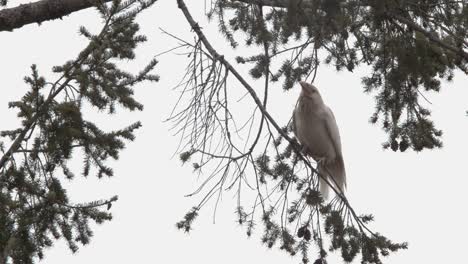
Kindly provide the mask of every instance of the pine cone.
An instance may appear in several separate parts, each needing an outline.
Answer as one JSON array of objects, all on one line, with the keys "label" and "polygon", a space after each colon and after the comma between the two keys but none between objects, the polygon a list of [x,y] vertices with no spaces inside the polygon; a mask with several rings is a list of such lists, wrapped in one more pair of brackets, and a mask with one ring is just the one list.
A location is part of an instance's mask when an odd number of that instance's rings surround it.
[{"label": "pine cone", "polygon": [[304,234],[304,238],[305,240],[310,241],[311,237],[311,233],[309,229],[305,229]]},{"label": "pine cone", "polygon": [[394,139],[391,143],[391,148],[393,151],[397,151],[399,147],[399,145],[397,141],[395,140]]},{"label": "pine cone", "polygon": [[298,230],[297,235],[300,239],[301,238],[304,236],[304,230],[305,232],[304,227],[300,227]]},{"label": "pine cone", "polygon": [[403,152],[409,147],[408,141],[405,139],[404,139],[400,142],[399,147],[400,151]]}]

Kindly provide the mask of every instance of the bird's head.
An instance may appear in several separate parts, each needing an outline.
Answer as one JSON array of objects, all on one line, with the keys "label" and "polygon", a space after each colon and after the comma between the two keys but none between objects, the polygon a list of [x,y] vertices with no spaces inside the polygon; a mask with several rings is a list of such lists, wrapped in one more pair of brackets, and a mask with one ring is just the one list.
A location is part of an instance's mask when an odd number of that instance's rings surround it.
[{"label": "bird's head", "polygon": [[313,85],[304,81],[300,81],[299,83],[300,83],[302,89],[301,96],[315,100],[322,100],[321,96],[317,88]]}]

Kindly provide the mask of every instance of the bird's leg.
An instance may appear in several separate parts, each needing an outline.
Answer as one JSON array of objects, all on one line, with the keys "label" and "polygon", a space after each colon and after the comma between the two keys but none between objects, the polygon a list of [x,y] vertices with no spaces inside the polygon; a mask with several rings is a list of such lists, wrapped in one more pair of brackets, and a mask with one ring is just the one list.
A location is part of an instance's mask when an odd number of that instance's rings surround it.
[{"label": "bird's leg", "polygon": [[311,156],[310,152],[311,153],[308,147],[304,145],[302,145],[301,150],[302,154],[306,156]]},{"label": "bird's leg", "polygon": [[324,167],[327,163],[328,161],[329,160],[324,157],[316,157],[318,156],[314,157],[314,161],[315,159],[318,165],[324,165]]}]

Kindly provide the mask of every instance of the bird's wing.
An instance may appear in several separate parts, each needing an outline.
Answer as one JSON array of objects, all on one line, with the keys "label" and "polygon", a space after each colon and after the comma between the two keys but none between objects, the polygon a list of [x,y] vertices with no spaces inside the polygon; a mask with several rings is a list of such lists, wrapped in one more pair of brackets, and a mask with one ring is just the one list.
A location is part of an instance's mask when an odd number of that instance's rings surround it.
[{"label": "bird's wing", "polygon": [[329,168],[337,184],[341,188],[342,192],[347,185],[346,180],[346,175],[343,157],[341,147],[341,141],[339,132],[335,117],[333,113],[330,108],[326,107],[326,116],[325,120],[326,125],[325,126],[328,134],[332,142],[336,155],[336,162],[333,162]]},{"label": "bird's wing", "polygon": [[325,116],[325,126],[329,136],[332,141],[335,151],[335,152],[337,156],[341,156],[342,155],[341,148],[341,141],[339,131],[334,114],[330,108],[326,106]]},{"label": "bird's wing", "polygon": [[295,118],[296,114],[295,115],[296,111],[294,108],[292,116],[292,130],[295,136],[297,137],[297,132],[296,117]]}]

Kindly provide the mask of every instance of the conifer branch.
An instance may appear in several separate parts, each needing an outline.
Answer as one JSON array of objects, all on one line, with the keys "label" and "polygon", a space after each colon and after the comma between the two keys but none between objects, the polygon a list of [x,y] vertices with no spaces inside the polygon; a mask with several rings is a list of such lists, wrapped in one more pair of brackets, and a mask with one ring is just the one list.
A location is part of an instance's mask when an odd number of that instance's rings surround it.
[{"label": "conifer branch", "polygon": [[49,108],[50,104],[59,93],[67,86],[71,79],[68,79],[58,87],[56,91],[51,95],[48,98],[41,106],[32,118],[27,121],[20,133],[16,138],[7,151],[2,156],[0,160],[0,170],[4,168],[4,167],[7,162],[11,157],[20,148],[21,144],[32,127],[41,116],[41,114]]},{"label": "conifer branch", "polygon": [[[386,12],[387,16],[392,18],[423,34],[427,38],[441,47],[463,57],[464,59],[468,61],[468,52],[464,51],[462,48],[458,48],[447,43],[442,40],[413,21],[410,19],[397,14],[392,12]],[[281,8],[289,8],[291,0],[236,0],[236,1],[248,4],[254,4],[263,6],[267,6]],[[361,6],[372,6],[372,3],[365,1],[359,1],[359,4],[353,1],[348,2],[344,2],[339,5],[343,8]],[[309,9],[313,7],[313,1],[299,1],[299,5],[304,9]],[[461,1],[452,1],[449,3],[461,3]]]},{"label": "conifer branch", "polygon": [[[35,65],[31,66],[32,72],[31,76],[25,77],[25,82],[32,88],[20,100],[11,102],[9,106],[19,109],[18,116],[23,122],[19,129],[0,131],[0,137],[7,137],[12,143],[6,151],[3,142],[0,143],[2,154],[0,161],[0,210],[7,213],[0,225],[1,234],[0,249],[0,263],[32,263],[35,258],[43,259],[44,249],[53,245],[53,241],[63,237],[72,253],[79,249],[79,244],[85,245],[89,243],[92,235],[90,221],[101,223],[113,219],[109,211],[117,196],[104,200],[99,200],[83,203],[74,203],[70,201],[61,181],[63,177],[70,180],[76,176],[67,163],[74,158],[73,149],[78,147],[82,149],[84,157],[82,175],[86,176],[95,171],[98,177],[113,175],[113,170],[105,163],[109,158],[117,160],[120,152],[126,145],[125,141],[134,141],[134,131],[142,125],[138,122],[121,129],[108,132],[103,131],[95,124],[83,118],[82,102],[87,99],[92,107],[114,113],[117,109],[142,110],[143,106],[135,100],[133,88],[136,84],[146,81],[156,81],[160,78],[152,73],[157,61],[153,59],[137,75],[124,71],[115,64],[121,60],[132,60],[135,56],[134,51],[138,44],[146,41],[145,35],[138,35],[139,26],[134,19],[141,11],[150,7],[157,0],[134,0],[126,1],[114,0],[111,6],[100,6],[98,10],[103,20],[102,30],[95,35],[84,27],[80,27],[80,34],[89,40],[88,44],[75,59],[53,68],[53,72],[62,74],[55,82],[48,82],[44,77],[39,75]],[[27,237],[21,234],[28,232]]]},{"label": "conifer branch", "polygon": [[388,13],[389,17],[392,17],[396,20],[406,25],[412,29],[416,31],[421,33],[431,41],[437,44],[441,47],[447,50],[451,51],[457,55],[462,56],[467,62],[468,60],[468,52],[466,52],[461,48],[457,48],[451,45],[450,45],[443,41],[435,35],[430,32],[429,32],[419,25],[413,21],[400,15],[392,13]]},{"label": "conifer branch", "polygon": [[[3,169],[7,162],[12,156],[20,147],[27,134],[43,113],[47,111],[57,95],[59,95],[68,85],[73,79],[69,76],[73,74],[67,70],[62,76],[56,83],[57,85],[59,80],[65,77],[66,79],[53,93],[49,94],[47,100],[42,103],[34,115],[27,121],[19,134],[11,145],[9,149],[2,156],[0,160],[0,170]],[[74,70],[74,67],[79,67],[80,64],[93,50],[90,43],[80,54],[79,57],[71,64],[73,65],[71,69]],[[99,36],[102,36],[108,29],[108,25],[111,19],[108,19],[100,32]]]}]

